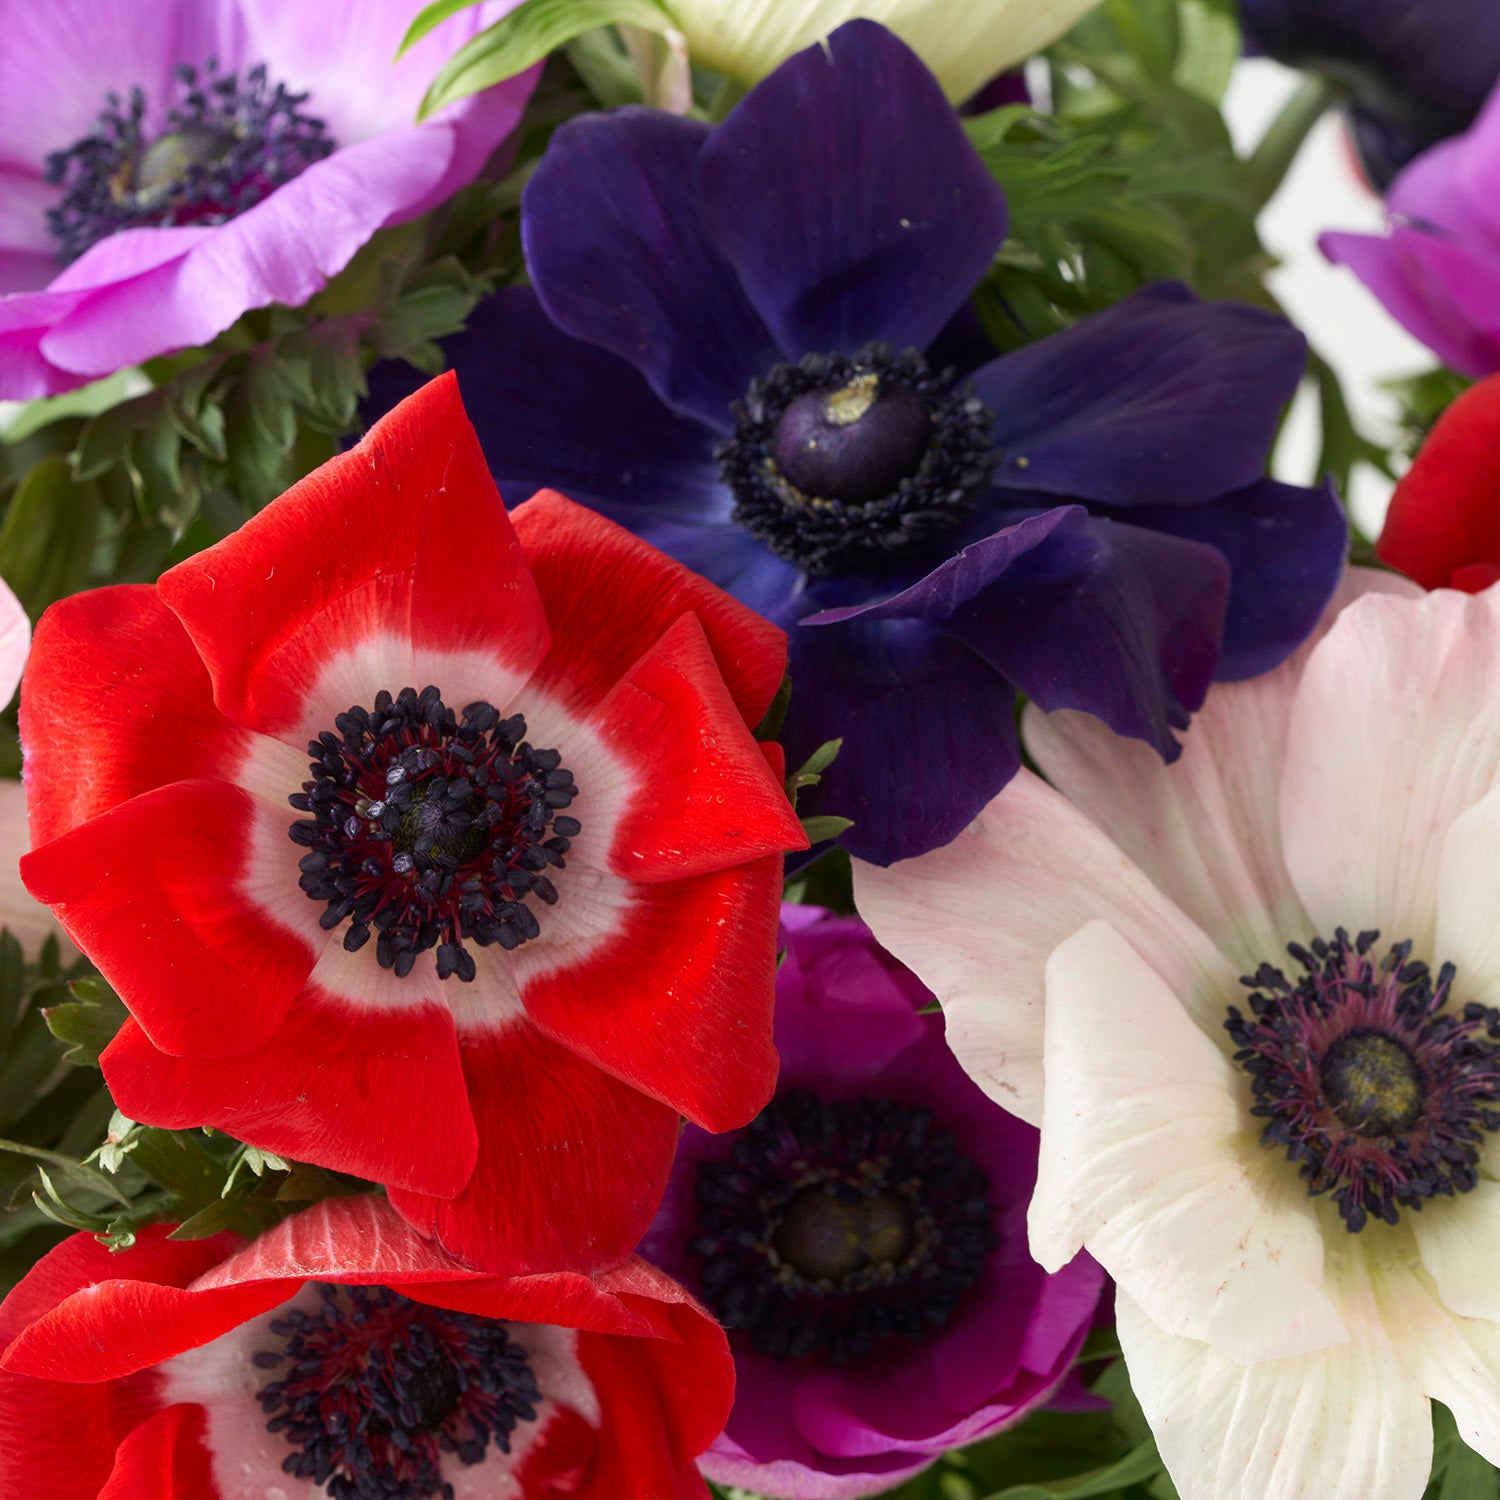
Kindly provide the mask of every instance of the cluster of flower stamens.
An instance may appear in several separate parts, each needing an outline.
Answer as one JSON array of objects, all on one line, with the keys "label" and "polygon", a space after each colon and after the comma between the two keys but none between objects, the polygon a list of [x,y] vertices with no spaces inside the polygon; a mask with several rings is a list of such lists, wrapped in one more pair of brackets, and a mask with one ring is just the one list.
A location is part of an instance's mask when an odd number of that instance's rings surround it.
[{"label": "cluster of flower stamens", "polygon": [[444,1453],[469,1467],[483,1461],[491,1445],[508,1454],[516,1426],[536,1419],[540,1393],[526,1353],[499,1321],[422,1305],[384,1287],[318,1284],[319,1307],[287,1309],[269,1325],[280,1346],[254,1354],[255,1367],[280,1373],[256,1393],[270,1430],[293,1447],[280,1465],[285,1472],[324,1488],[334,1500],[453,1500],[454,1488],[440,1473]]},{"label": "cluster of flower stamens", "polygon": [[328,931],[349,920],[342,944],[352,953],[375,937],[378,963],[405,978],[421,952],[434,948],[438,976],[474,980],[477,966],[464,941],[513,949],[541,931],[527,898],[555,905],[559,895],[546,870],[561,867],[579,823],[561,814],[579,790],[554,749],[537,749],[525,741],[526,721],[519,713],[504,720],[488,702],[470,703],[457,716],[433,686],[378,694],[372,709],[353,707],[309,745],[311,778],[289,803],[312,816],[291,824],[291,838],[309,851],[300,861],[302,890],[327,906],[320,923]]},{"label": "cluster of flower stamens", "polygon": [[219,77],[212,58],[202,70],[183,65],[176,70],[181,96],[166,112],[164,126],[147,139],[148,100],[140,86],[131,89],[127,98],[111,92],[91,134],[50,155],[46,164],[46,180],[63,188],[61,199],[47,211],[47,222],[64,262],[72,261],[97,242],[122,229],[220,223],[243,212],[335,149],[322,121],[300,110],[309,96],[269,82],[264,64]]},{"label": "cluster of flower stamens", "polygon": [[1411,959],[1411,942],[1396,943],[1379,961],[1372,955],[1379,933],[1363,931],[1354,940],[1341,928],[1332,940],[1287,947],[1304,972],[1294,981],[1268,963],[1240,981],[1251,991],[1247,1015],[1232,1005],[1225,1026],[1239,1049],[1234,1057],[1251,1077],[1254,1116],[1265,1119],[1261,1143],[1285,1149],[1314,1195],[1329,1192],[1349,1232],[1359,1231],[1373,1218],[1395,1225],[1402,1209],[1421,1210],[1425,1199],[1470,1191],[1478,1182],[1477,1167],[1484,1132],[1500,1128],[1500,1010],[1475,1003],[1448,1007],[1456,969],[1445,963],[1434,976],[1426,964]]},{"label": "cluster of flower stamens", "polygon": [[879,1097],[823,1102],[808,1092],[792,1091],[778,1097],[741,1133],[728,1160],[700,1162],[696,1180],[697,1234],[688,1248],[703,1261],[701,1281],[705,1299],[728,1328],[745,1331],[759,1350],[780,1361],[820,1353],[839,1364],[896,1335],[919,1343],[941,1326],[978,1277],[996,1244],[986,1178],[926,1112]]},{"label": "cluster of flower stamens", "polygon": [[949,370],[933,372],[916,349],[896,355],[889,344],[874,343],[851,356],[810,354],[795,364],[778,364],[734,405],[735,433],[715,448],[723,480],[737,498],[732,518],[809,575],[882,570],[899,556],[926,548],[965,516],[994,471],[993,415]]}]

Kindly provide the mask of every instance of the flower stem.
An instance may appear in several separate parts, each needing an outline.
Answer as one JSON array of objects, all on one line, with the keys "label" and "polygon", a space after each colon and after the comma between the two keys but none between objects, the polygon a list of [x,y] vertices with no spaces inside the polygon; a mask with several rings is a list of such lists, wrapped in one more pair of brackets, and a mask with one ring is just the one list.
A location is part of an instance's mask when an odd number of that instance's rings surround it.
[{"label": "flower stem", "polygon": [[1247,163],[1249,182],[1257,210],[1264,207],[1278,190],[1311,130],[1326,111],[1340,96],[1339,86],[1319,75],[1309,75],[1302,82],[1251,153]]}]

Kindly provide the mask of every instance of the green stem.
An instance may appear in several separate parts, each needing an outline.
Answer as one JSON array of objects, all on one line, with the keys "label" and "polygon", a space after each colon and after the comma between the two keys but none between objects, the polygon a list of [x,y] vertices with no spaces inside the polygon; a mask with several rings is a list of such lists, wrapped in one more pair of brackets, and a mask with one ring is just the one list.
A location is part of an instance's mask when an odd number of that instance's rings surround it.
[{"label": "green stem", "polygon": [[1326,111],[1340,96],[1340,90],[1332,81],[1318,75],[1310,75],[1304,79],[1281,112],[1266,131],[1247,162],[1248,175],[1257,210],[1265,206],[1278,190],[1311,130]]}]

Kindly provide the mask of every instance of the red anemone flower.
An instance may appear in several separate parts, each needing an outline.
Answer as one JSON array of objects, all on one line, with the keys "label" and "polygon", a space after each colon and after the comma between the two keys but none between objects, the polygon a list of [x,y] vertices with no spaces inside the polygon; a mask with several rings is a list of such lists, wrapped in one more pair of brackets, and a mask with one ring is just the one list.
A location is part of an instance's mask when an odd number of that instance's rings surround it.
[{"label": "red anemone flower", "polygon": [[1494,375],[1465,391],[1441,416],[1394,493],[1376,550],[1381,560],[1429,589],[1449,587],[1476,594],[1500,579],[1500,375]]},{"label": "red anemone flower", "polygon": [[571,1273],[499,1278],[475,1274],[413,1231],[378,1197],[324,1201],[245,1246],[231,1235],[181,1243],[155,1225],[129,1251],[111,1255],[91,1235],[77,1234],[45,1256],[0,1307],[0,1494],[19,1500],[491,1500],[621,1500],[706,1500],[708,1492],[692,1461],[722,1429],[733,1397],[733,1371],[723,1332],[668,1276],[634,1257],[595,1278]]},{"label": "red anemone flower", "polygon": [[783,674],[784,634],[655,549],[560,495],[539,494],[508,519],[450,376],[434,381],[230,537],[143,586],[109,587],[55,604],[40,623],[23,688],[22,726],[33,842],[22,876],[118,991],[132,1015],[102,1059],[113,1097],[131,1119],[174,1129],[211,1124],[259,1147],[385,1183],[399,1213],[470,1263],[517,1272],[596,1268],[625,1256],[649,1223],[666,1181],[681,1114],[715,1131],[744,1125],[770,1099],[777,1069],[770,1024],[782,852],[807,844],[782,788],[779,751],[751,737]]}]

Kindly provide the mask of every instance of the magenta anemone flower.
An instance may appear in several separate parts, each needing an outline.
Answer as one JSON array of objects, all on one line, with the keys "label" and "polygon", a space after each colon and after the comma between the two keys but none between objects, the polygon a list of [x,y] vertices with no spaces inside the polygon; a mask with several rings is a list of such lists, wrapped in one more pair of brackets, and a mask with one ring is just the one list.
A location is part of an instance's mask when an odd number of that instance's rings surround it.
[{"label": "magenta anemone flower", "polygon": [[472,179],[519,119],[536,75],[520,75],[415,124],[416,109],[433,74],[459,45],[516,3],[506,0],[463,11],[391,65],[414,8],[407,0],[254,0],[159,0],[146,6],[124,0],[0,0],[0,367],[0,398],[27,399],[64,391],[154,356],[205,342],[255,307],[306,302],[379,229],[425,212]]},{"label": "magenta anemone flower", "polygon": [[933,998],[912,973],[879,948],[864,924],[814,907],[782,907],[786,955],[778,974],[775,1036],[783,1067],[775,1099],[748,1127],[716,1137],[690,1124],[684,1132],[666,1199],[640,1251],[683,1281],[728,1327],[737,1370],[737,1396],[725,1433],[701,1461],[710,1478],[763,1493],[813,1500],[874,1494],[927,1466],[942,1452],[1008,1427],[1054,1394],[1074,1361],[1098,1307],[1103,1273],[1086,1254],[1048,1276],[1027,1252],[1026,1215],[1036,1176],[1038,1134],[987,1099],[946,1048],[942,1017],[921,1010]]}]

